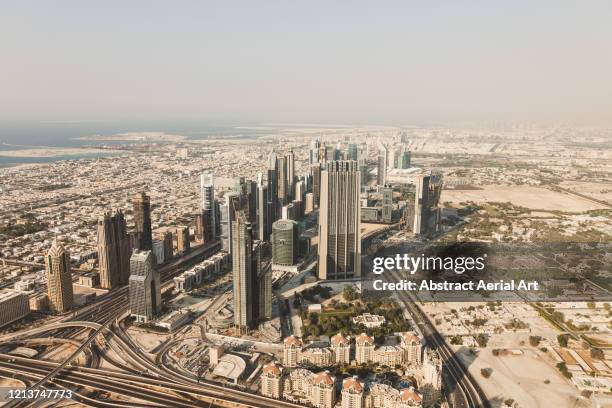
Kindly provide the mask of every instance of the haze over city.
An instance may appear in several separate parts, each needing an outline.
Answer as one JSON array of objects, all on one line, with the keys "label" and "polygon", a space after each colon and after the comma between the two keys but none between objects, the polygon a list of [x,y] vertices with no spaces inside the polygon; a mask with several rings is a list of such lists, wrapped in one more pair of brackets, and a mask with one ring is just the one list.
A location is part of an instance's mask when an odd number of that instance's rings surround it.
[{"label": "haze over city", "polygon": [[612,9],[608,1],[523,1],[482,3],[393,1],[376,4],[359,1],[322,2],[183,1],[171,7],[165,2],[4,1],[0,6],[0,49],[4,58],[0,68],[0,120],[7,121],[105,121],[190,119],[206,123],[258,123],[271,122],[399,125],[531,121],[610,124],[612,111],[612,27]]}]

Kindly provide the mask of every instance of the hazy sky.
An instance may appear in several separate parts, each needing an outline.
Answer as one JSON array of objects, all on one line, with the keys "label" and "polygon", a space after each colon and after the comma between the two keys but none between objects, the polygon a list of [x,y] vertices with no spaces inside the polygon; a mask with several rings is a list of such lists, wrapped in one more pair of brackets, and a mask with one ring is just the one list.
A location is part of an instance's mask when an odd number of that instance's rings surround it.
[{"label": "hazy sky", "polygon": [[427,121],[438,122],[493,120],[549,120],[612,121],[612,1],[395,1],[164,1],[0,1],[0,120],[60,121],[146,119],[194,119],[203,121],[404,124]]}]

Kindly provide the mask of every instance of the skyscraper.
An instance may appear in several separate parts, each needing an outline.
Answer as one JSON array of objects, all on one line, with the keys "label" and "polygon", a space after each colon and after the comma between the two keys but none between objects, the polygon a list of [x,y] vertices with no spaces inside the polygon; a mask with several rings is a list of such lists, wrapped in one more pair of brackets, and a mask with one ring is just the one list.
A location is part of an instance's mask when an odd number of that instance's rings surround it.
[{"label": "skyscraper", "polygon": [[387,148],[384,144],[380,143],[379,145],[378,156],[377,179],[377,184],[383,187],[386,183],[387,169],[388,161],[388,157],[389,157]]},{"label": "skyscraper", "polygon": [[269,240],[270,228],[269,222],[271,218],[269,213],[268,196],[268,187],[260,180],[257,187],[257,205],[257,217],[258,239],[263,240]]},{"label": "skyscraper", "polygon": [[256,316],[254,312],[256,301],[254,294],[256,287],[257,276],[253,260],[253,243],[251,225],[248,221],[246,215],[241,211],[236,211],[232,237],[233,243],[232,250],[234,322],[237,334],[242,334],[254,326]]},{"label": "skyscraper", "polygon": [[286,205],[288,201],[288,190],[287,167],[287,157],[281,156],[278,161],[278,197],[279,207]]},{"label": "skyscraper", "polygon": [[314,205],[315,207],[319,207],[320,200],[321,176],[321,168],[318,164],[314,164],[316,165],[311,166],[312,180],[312,189]]},{"label": "skyscraper", "polygon": [[129,276],[129,241],[127,233],[127,227],[123,213],[119,210],[113,215],[109,212],[105,213],[98,221],[98,256],[99,264],[100,284],[102,288],[111,289],[128,282]]},{"label": "skyscraper", "polygon": [[145,251],[135,250],[132,255],[130,261],[129,295],[130,307],[130,314],[135,317],[137,322],[145,323],[154,318],[161,310],[161,294],[160,275],[155,266],[154,254],[150,251]]},{"label": "skyscraper", "polygon": [[258,307],[257,316],[257,320],[268,320],[272,318],[272,276],[270,247],[271,247],[270,243],[265,241],[255,241],[254,246],[254,266],[257,276],[256,282],[257,298],[255,303]]},{"label": "skyscraper", "polygon": [[188,226],[182,226],[177,228],[177,249],[179,253],[186,253],[190,251],[190,235]]},{"label": "skyscraper", "polygon": [[236,193],[232,192],[225,195],[225,201],[224,205],[220,206],[220,215],[221,239],[222,249],[232,255],[233,242],[232,238],[233,232],[233,224],[235,220],[235,208],[240,208],[239,206],[240,196]]},{"label": "skyscraper", "polygon": [[143,192],[136,194],[133,199],[133,213],[136,231],[139,235],[140,242],[139,243],[138,249],[143,250],[152,250],[152,239],[150,197]]},{"label": "skyscraper", "polygon": [[380,192],[382,196],[382,222],[387,223],[391,223],[392,219],[393,199],[392,201],[393,194],[393,190],[389,186],[384,188],[380,188]]},{"label": "skyscraper", "polygon": [[272,151],[269,158],[268,172],[267,176],[268,190],[268,199],[269,211],[271,218],[269,222],[270,224],[280,217],[280,208],[283,208],[278,206],[278,162],[276,154]]},{"label": "skyscraper", "polygon": [[295,199],[295,180],[294,153],[291,149],[286,155],[287,159],[287,183],[288,197],[287,201],[291,201],[291,200]]},{"label": "skyscraper", "polygon": [[293,265],[297,262],[298,242],[298,235],[297,222],[290,220],[277,220],[272,227],[272,255],[273,263],[277,265]]},{"label": "skyscraper", "polygon": [[409,150],[404,150],[401,157],[400,164],[400,168],[403,169],[407,169],[411,167],[411,154]]},{"label": "skyscraper", "polygon": [[319,271],[318,275],[320,279],[347,279],[359,277],[361,273],[360,207],[359,197],[360,193],[360,174],[357,163],[353,161],[335,161],[329,163],[326,170],[321,173],[321,193],[319,223]]},{"label": "skyscraper", "polygon": [[309,165],[315,164],[315,163],[319,164],[319,153],[320,143],[318,139],[315,139],[311,141],[309,153]]},{"label": "skyscraper", "polygon": [[431,173],[424,175],[420,175],[417,179],[416,183],[414,220],[413,229],[414,234],[426,235],[438,230],[440,219],[440,210],[438,206],[442,188],[442,173]]},{"label": "skyscraper", "polygon": [[56,313],[62,313],[66,312],[72,308],[74,303],[71,269],[70,259],[69,254],[57,240],[54,240],[50,249],[47,253],[45,260],[47,283],[48,288],[49,306],[50,310]]},{"label": "skyscraper", "polygon": [[203,213],[207,219],[203,220],[206,225],[207,221],[210,225],[210,240],[216,240],[216,208],[214,200],[214,175],[211,173],[203,173],[200,178],[200,184]]},{"label": "skyscraper", "polygon": [[347,159],[349,160],[358,161],[358,151],[357,144],[353,143],[349,143],[348,145],[347,152]]}]

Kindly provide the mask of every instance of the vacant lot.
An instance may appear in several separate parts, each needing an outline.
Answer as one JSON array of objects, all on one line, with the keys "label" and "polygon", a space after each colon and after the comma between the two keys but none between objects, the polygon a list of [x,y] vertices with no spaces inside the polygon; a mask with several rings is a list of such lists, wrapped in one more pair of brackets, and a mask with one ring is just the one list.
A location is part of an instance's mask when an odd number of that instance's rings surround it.
[{"label": "vacant lot", "polygon": [[443,190],[440,202],[461,202],[472,201],[476,203],[495,202],[510,202],[516,205],[532,209],[536,209],[550,211],[579,212],[598,209],[603,209],[607,207],[576,196],[549,190],[544,188],[528,186],[500,186],[490,185],[488,186],[483,186],[482,190]]}]

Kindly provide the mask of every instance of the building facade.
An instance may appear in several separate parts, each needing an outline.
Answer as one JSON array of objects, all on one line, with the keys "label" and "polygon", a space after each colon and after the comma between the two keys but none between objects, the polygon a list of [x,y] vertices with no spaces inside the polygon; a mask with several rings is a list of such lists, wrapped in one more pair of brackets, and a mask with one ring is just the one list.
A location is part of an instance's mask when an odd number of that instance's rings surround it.
[{"label": "building facade", "polygon": [[152,251],[145,251],[135,250],[130,260],[129,298],[130,304],[130,313],[138,323],[147,323],[159,314],[161,310],[161,292],[160,275],[156,268],[155,261]]},{"label": "building facade", "polygon": [[49,307],[52,312],[59,313],[63,313],[69,311],[73,306],[74,301],[70,258],[69,254],[57,240],[54,240],[50,249],[46,255],[45,260],[46,271],[48,291]]}]

